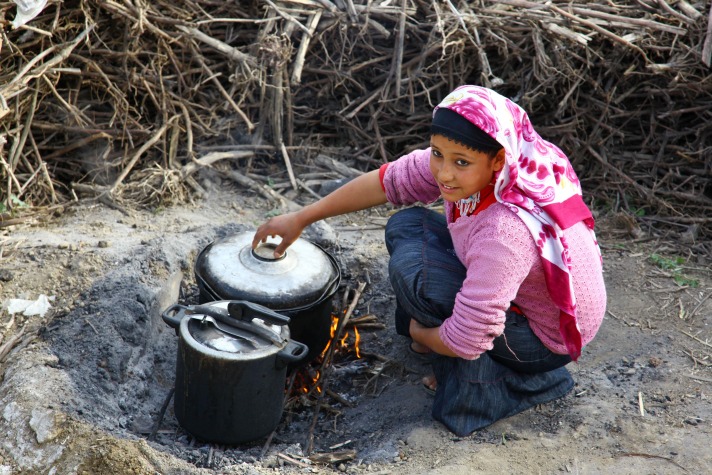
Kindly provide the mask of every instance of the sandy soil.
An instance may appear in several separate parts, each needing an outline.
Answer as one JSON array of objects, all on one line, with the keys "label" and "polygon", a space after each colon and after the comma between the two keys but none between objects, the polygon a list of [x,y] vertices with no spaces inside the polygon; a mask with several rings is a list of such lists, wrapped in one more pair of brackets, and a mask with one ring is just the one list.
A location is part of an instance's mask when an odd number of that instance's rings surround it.
[{"label": "sandy soil", "polygon": [[[609,313],[597,338],[587,347],[579,363],[570,365],[577,386],[564,399],[532,409],[464,438],[456,437],[430,418],[431,397],[418,383],[429,364],[409,353],[405,342],[392,328],[393,301],[385,275],[387,256],[381,239],[388,207],[332,220],[327,225],[308,229],[305,236],[322,244],[338,259],[344,275],[338,301],[347,287],[368,283],[353,315],[375,315],[386,328],[362,332],[362,360],[344,356],[333,366],[328,387],[337,397],[325,396],[316,425],[312,428],[315,407],[294,398],[272,438],[234,447],[203,443],[190,437],[176,422],[170,402],[162,418],[160,412],[174,383],[177,336],[160,318],[161,311],[172,303],[193,299],[196,290],[192,269],[196,254],[214,238],[256,227],[272,207],[255,196],[244,196],[214,185],[209,196],[195,204],[152,212],[134,211],[127,214],[90,202],[74,205],[42,221],[3,229],[0,240],[0,299],[6,306],[10,299],[52,297],[51,308],[44,316],[0,313],[0,368],[3,377],[0,386],[0,474],[256,474],[279,473],[482,474],[516,473],[641,474],[712,473],[712,452],[708,449],[712,428],[712,345],[712,306],[709,255],[651,239],[634,242],[619,219],[600,217],[599,225],[609,297]],[[665,268],[677,256],[687,259],[682,268]],[[329,454],[332,463],[317,463]],[[310,439],[314,450],[306,457]]]}]

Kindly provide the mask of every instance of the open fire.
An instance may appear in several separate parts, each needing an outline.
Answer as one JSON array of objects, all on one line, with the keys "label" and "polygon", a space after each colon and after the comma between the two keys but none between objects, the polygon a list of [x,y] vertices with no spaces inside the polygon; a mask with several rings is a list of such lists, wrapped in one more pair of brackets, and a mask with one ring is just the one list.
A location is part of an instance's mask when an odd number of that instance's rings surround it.
[{"label": "open fire", "polygon": [[340,361],[345,361],[350,358],[361,359],[359,346],[361,338],[356,326],[356,322],[352,321],[350,326],[353,331],[353,337],[350,330],[342,331],[343,335],[338,336],[339,319],[337,315],[333,314],[330,332],[330,338],[326,346],[318,357],[313,361],[296,369],[291,384],[290,396],[317,394],[322,393],[322,376],[327,365],[334,364],[336,358]]}]

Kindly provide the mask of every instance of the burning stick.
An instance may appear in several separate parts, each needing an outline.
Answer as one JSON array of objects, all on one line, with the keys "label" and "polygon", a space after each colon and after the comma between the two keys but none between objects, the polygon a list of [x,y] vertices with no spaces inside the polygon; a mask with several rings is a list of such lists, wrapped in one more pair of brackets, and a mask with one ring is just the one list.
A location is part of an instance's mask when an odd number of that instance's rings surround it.
[{"label": "burning stick", "polygon": [[378,322],[379,320],[377,316],[372,314],[367,314],[359,317],[351,318],[349,324],[352,325],[359,325],[365,323],[369,323]]},{"label": "burning stick", "polygon": [[[314,430],[317,422],[322,400],[327,391],[328,381],[326,371],[331,368],[330,364],[333,356],[334,350],[337,345],[335,343],[340,339],[344,328],[347,324],[359,300],[367,283],[359,283],[358,287],[352,300],[348,308],[343,317],[339,320],[337,328],[326,355],[319,370],[319,373],[323,381],[322,390],[319,394],[317,403],[315,407],[314,413],[306,445],[306,455],[312,454],[313,446]],[[344,301],[347,299],[345,295]]]},{"label": "burning stick", "polygon": [[375,315],[371,314],[367,314],[359,317],[353,318],[348,322],[348,326],[354,328],[358,327],[360,329],[373,329],[377,330],[387,328],[384,324],[380,322],[379,318]]},{"label": "burning stick", "polygon": [[[386,325],[380,322],[379,318],[375,315],[371,314],[367,314],[362,316],[351,319],[348,323],[347,328],[353,328],[356,333],[360,330],[381,330],[386,328]],[[356,349],[358,355],[359,350],[358,345]]]},{"label": "burning stick", "polygon": [[361,323],[359,324],[354,324],[353,327],[357,332],[358,330],[356,329],[367,330],[382,330],[386,328],[386,325],[381,323]]},{"label": "burning stick", "polygon": [[[360,283],[348,308],[344,315],[338,322],[336,328],[332,334],[332,338],[327,347],[323,356],[322,361],[317,373],[320,377],[318,378],[321,380],[325,379],[325,372],[333,360],[333,354],[338,347],[337,343],[345,338],[342,335],[345,329],[350,323],[350,318],[367,283]],[[344,306],[346,302],[349,290],[344,295]],[[358,340],[358,335],[356,335],[356,339]],[[356,351],[358,355],[358,347]]]}]

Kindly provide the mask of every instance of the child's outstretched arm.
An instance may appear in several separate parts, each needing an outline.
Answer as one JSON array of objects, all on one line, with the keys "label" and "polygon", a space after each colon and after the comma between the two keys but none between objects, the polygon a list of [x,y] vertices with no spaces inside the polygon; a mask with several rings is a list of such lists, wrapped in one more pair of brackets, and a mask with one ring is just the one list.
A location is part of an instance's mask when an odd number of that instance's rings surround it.
[{"label": "child's outstretched arm", "polygon": [[323,219],[373,207],[387,202],[386,195],[381,186],[379,175],[379,170],[374,170],[354,179],[320,200],[294,212],[274,217],[259,226],[253,239],[252,246],[254,248],[268,237],[280,236],[283,241],[274,249],[275,257],[282,255],[286,250],[301,234],[304,228],[313,223]]}]

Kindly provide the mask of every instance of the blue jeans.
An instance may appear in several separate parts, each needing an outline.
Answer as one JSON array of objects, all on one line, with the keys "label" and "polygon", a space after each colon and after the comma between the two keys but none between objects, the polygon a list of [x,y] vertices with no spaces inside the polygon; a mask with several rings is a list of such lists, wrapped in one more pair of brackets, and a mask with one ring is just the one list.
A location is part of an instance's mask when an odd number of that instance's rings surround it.
[{"label": "blue jeans", "polygon": [[[494,339],[494,348],[474,360],[441,356],[433,359],[433,367],[438,384],[433,407],[433,417],[446,425],[452,432],[462,436],[531,407],[564,396],[573,386],[573,380],[564,366],[571,361],[570,356],[552,353],[532,331],[525,316],[510,308],[506,313],[504,334]],[[409,336],[408,329],[411,317],[427,327],[437,327],[452,314],[455,298],[466,276],[466,270],[455,254],[444,216],[424,208],[415,207],[399,211],[388,222],[385,234],[387,248],[390,255],[389,276],[397,300],[396,315],[396,329],[399,334]]]}]

